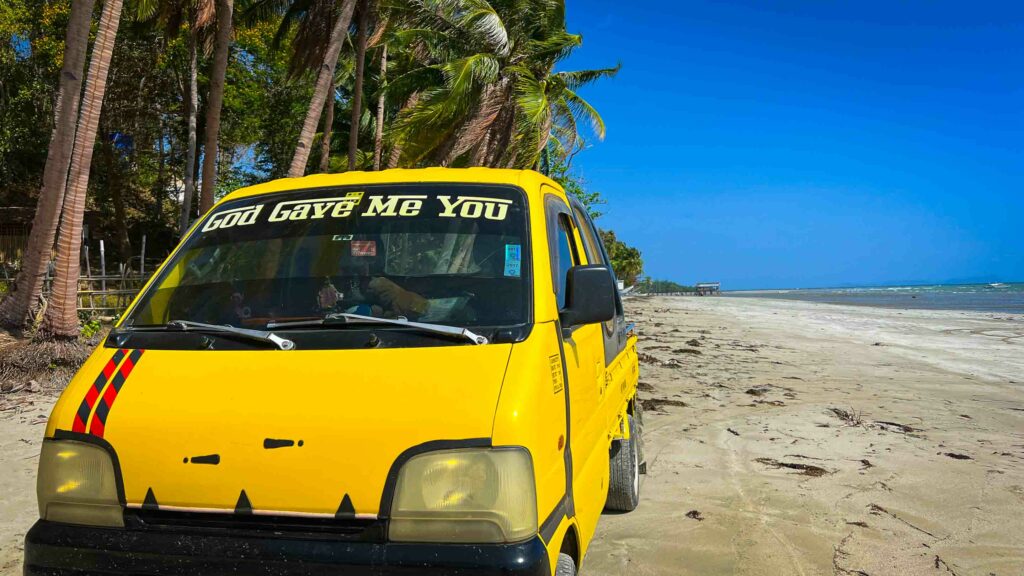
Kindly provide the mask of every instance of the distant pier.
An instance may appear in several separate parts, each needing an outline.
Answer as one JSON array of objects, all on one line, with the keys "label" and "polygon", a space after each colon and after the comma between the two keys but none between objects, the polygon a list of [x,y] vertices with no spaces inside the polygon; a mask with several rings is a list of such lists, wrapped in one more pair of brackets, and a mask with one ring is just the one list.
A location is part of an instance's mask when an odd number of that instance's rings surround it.
[{"label": "distant pier", "polygon": [[700,283],[696,283],[695,290],[697,296],[715,296],[720,295],[721,291],[720,286],[720,282],[704,282]]}]

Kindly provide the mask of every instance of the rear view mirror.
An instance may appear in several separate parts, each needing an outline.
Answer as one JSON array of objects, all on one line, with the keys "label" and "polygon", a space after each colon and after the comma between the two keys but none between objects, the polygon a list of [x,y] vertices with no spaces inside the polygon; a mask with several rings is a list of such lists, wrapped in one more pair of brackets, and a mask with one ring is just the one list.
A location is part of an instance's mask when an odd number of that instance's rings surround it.
[{"label": "rear view mirror", "polygon": [[568,329],[578,326],[609,321],[615,317],[616,313],[615,291],[616,287],[611,273],[605,265],[587,265],[571,267],[567,273],[567,305],[559,314],[563,329]]}]

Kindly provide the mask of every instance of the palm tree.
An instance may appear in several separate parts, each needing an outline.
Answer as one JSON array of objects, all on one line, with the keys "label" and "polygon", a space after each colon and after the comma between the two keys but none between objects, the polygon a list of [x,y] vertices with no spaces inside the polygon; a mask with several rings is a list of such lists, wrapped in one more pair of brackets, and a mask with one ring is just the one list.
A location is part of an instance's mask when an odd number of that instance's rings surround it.
[{"label": "palm tree", "polygon": [[376,118],[374,142],[373,165],[373,169],[378,172],[381,168],[383,150],[383,132],[385,117],[386,95],[386,85],[388,54],[388,47],[386,43],[381,44],[380,69],[380,82],[378,98],[376,110]]},{"label": "palm tree", "polygon": [[198,43],[197,24],[194,18],[190,24],[188,43],[189,53],[189,91],[186,101],[187,110],[186,115],[187,130],[186,153],[184,170],[182,203],[180,209],[179,235],[184,236],[188,230],[190,224],[192,203],[195,190],[195,166],[197,151],[198,82]]},{"label": "palm tree", "polygon": [[362,102],[368,30],[370,20],[371,4],[369,0],[360,0],[360,12],[359,16],[356,46],[354,87],[351,102],[351,117],[348,153],[348,170],[355,170],[358,150],[358,141],[360,122],[362,111]]},{"label": "palm tree", "polygon": [[51,258],[66,188],[69,165],[75,138],[84,66],[89,37],[89,32],[95,0],[73,0],[66,35],[64,56],[59,82],[54,121],[37,207],[22,266],[15,283],[16,290],[0,304],[0,324],[12,328],[24,327],[35,303],[41,297],[44,281]]},{"label": "palm tree", "polygon": [[323,53],[313,94],[299,137],[294,155],[288,173],[288,177],[299,177],[304,174],[316,129],[327,97],[333,91],[335,67],[355,8],[356,0],[343,0],[330,34],[327,46]]},{"label": "palm tree", "polygon": [[551,73],[543,80],[539,80],[528,71],[522,71],[515,89],[515,95],[520,113],[517,137],[522,140],[519,160],[524,167],[535,167],[540,159],[540,154],[549,146],[562,159],[569,157],[584,144],[580,136],[579,124],[581,120],[588,124],[592,133],[600,140],[606,135],[604,122],[597,110],[577,93],[580,88],[603,78],[614,77],[620,67],[602,69]]},{"label": "palm tree", "polygon": [[600,139],[604,134],[603,122],[592,107],[575,92],[580,86],[615,74],[619,68],[555,74],[554,66],[582,43],[581,37],[565,31],[564,7],[561,3],[544,0],[420,0],[407,2],[406,15],[415,24],[403,34],[409,42],[427,47],[432,57],[397,81],[422,93],[421,99],[400,117],[396,133],[406,164],[477,165],[533,168],[552,137],[570,144],[578,139],[578,120],[586,120]]},{"label": "palm tree", "polygon": [[77,300],[82,232],[86,195],[92,158],[109,69],[117,34],[122,7],[122,0],[105,0],[90,61],[84,96],[81,107],[70,167],[70,172],[61,216],[53,287],[50,301],[44,317],[43,332],[57,337],[72,338],[78,337],[79,325],[77,310]]},{"label": "palm tree", "polygon": [[205,213],[213,206],[216,183],[218,143],[221,119],[221,110],[224,96],[225,78],[228,62],[232,32],[233,0],[215,0],[217,24],[214,53],[210,76],[210,85],[207,101],[205,138],[200,199],[200,213]]},{"label": "palm tree", "polygon": [[168,37],[176,36],[181,33],[183,24],[187,23],[188,71],[188,87],[182,98],[186,128],[185,164],[183,171],[183,188],[179,219],[179,235],[183,236],[187,231],[190,224],[192,204],[195,193],[196,159],[197,153],[197,123],[199,99],[198,88],[198,73],[199,49],[203,34],[216,20],[216,10],[213,0],[135,0],[130,4],[134,11],[133,17],[138,21],[154,24],[162,28],[163,33]]},{"label": "palm tree", "polygon": [[[401,139],[395,138],[390,151],[388,161],[387,168],[391,169],[399,167],[403,149]],[[413,109],[418,105],[420,94],[418,91],[414,91],[408,97],[396,116],[398,118],[403,118]]]},{"label": "palm tree", "polygon": [[183,193],[180,211],[179,235],[184,236],[190,225],[193,199],[195,195],[196,160],[198,147],[197,128],[199,97],[198,82],[198,55],[201,33],[215,22],[216,9],[212,0],[178,0],[179,16],[171,21],[176,23],[182,20],[181,16],[188,15],[188,48],[189,52],[188,75],[188,96],[183,99],[186,107],[186,147],[185,164],[183,172]]}]

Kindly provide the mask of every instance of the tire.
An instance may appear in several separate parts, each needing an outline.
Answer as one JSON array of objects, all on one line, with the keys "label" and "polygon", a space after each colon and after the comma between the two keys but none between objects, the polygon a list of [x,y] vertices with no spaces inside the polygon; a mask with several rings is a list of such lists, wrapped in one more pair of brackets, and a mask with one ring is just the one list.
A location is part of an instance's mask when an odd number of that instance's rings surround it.
[{"label": "tire", "polygon": [[629,512],[635,509],[639,503],[640,445],[642,441],[640,429],[633,415],[627,415],[627,422],[630,428],[630,439],[613,442],[610,460],[610,477],[606,508],[612,511]]},{"label": "tire", "polygon": [[577,570],[574,562],[571,556],[560,552],[556,567],[555,576],[576,576]]}]

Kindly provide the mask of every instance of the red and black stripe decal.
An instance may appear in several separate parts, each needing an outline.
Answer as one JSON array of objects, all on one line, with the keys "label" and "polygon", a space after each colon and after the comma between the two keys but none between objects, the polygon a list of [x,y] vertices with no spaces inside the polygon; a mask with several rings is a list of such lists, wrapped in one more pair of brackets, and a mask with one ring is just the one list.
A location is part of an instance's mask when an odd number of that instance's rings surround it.
[{"label": "red and black stripe decal", "polygon": [[78,433],[85,433],[90,416],[98,398],[112,375],[115,373],[118,365],[127,354],[127,350],[119,349],[114,354],[97,377],[92,385],[87,392],[77,412],[73,423],[72,430]]},{"label": "red and black stripe decal", "polygon": [[144,353],[143,349],[136,349],[130,353],[113,376],[96,405],[89,428],[89,433],[101,438],[104,436],[105,427],[107,419],[119,392]]}]

